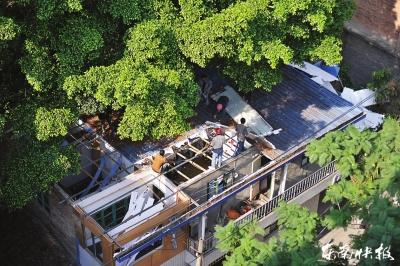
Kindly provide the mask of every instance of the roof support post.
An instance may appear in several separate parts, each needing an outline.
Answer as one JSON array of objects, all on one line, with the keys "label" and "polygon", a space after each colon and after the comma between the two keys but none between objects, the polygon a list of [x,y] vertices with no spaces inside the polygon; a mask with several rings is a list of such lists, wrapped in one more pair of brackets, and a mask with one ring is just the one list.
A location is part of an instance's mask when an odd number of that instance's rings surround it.
[{"label": "roof support post", "polygon": [[204,246],[205,235],[206,227],[207,217],[206,213],[200,217],[199,226],[199,237],[197,253],[196,266],[200,266],[202,265]]},{"label": "roof support post", "polygon": [[279,191],[279,194],[282,194],[285,190],[286,183],[287,177],[288,168],[289,164],[287,162],[284,166],[283,173],[283,175],[281,179]]},{"label": "roof support post", "polygon": [[270,188],[268,192],[269,192],[269,196],[268,194],[269,199],[272,199],[274,195],[273,196],[275,187],[276,175],[276,171],[273,171],[271,175],[271,179]]}]

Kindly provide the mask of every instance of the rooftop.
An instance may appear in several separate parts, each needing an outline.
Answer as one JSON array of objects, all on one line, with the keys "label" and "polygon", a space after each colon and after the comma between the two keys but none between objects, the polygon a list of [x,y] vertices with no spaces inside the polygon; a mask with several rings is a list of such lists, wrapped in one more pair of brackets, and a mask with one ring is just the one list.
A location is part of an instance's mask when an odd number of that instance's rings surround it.
[{"label": "rooftop", "polygon": [[[313,139],[354,120],[363,115],[362,110],[311,80],[307,74],[287,65],[283,70],[283,81],[269,92],[257,90],[252,94],[252,99],[247,104],[229,85],[213,94],[214,101],[222,95],[230,98],[226,111],[236,123],[241,117],[245,117],[250,128],[258,135],[254,141],[266,142],[268,148],[246,142],[247,151],[236,157],[232,157],[236,144],[234,128],[227,128],[225,134],[229,140],[224,146],[223,167],[214,170],[209,168],[211,154],[203,148],[210,139],[208,128],[213,127],[212,123],[204,123],[210,116],[210,108],[200,104],[197,110],[204,110],[192,121],[194,129],[175,138],[156,142],[143,142],[139,143],[119,142],[115,149],[99,136],[95,138],[93,134],[85,140],[91,143],[98,143],[91,138],[102,140],[97,150],[92,147],[83,149],[89,159],[99,163],[89,170],[91,179],[97,181],[97,186],[93,183],[90,191],[86,188],[83,192],[79,192],[74,205],[82,215],[94,219],[108,236],[119,241],[120,246],[137,244],[139,240],[131,236],[146,238],[146,234],[157,231],[157,227],[161,222],[165,226],[171,222],[171,216],[179,216],[183,211],[200,209],[211,201],[215,202],[223,191],[211,181],[221,178],[227,179],[225,188],[243,186],[242,182],[257,169],[253,168],[254,159],[262,152],[268,158],[260,167],[272,167],[278,157],[290,153],[291,149],[303,148]],[[175,157],[177,165],[165,174],[156,174],[144,160],[157,153],[160,148],[165,149],[166,155]],[[104,170],[101,169],[101,162],[106,155],[114,161],[109,163],[104,162]],[[278,135],[268,135],[273,129],[282,129]],[[124,176],[111,177],[110,173],[118,174],[124,172]]]},{"label": "rooftop", "polygon": [[308,75],[299,70],[289,66],[285,66],[283,70],[283,81],[278,85],[273,88],[271,92],[266,92],[262,90],[256,90],[252,96],[251,104],[274,129],[283,128],[279,134],[268,136],[267,139],[274,144],[277,149],[274,152],[275,156],[281,155],[293,147],[306,144],[316,137],[319,137],[326,133],[339,127],[346,122],[360,116],[364,112],[359,108],[355,108],[352,103],[348,102],[310,79]]}]

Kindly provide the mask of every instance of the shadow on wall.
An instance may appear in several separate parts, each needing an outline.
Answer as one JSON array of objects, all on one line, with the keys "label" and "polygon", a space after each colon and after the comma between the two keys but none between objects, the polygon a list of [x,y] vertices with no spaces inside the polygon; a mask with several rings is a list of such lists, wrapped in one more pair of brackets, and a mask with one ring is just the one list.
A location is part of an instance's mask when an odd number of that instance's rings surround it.
[{"label": "shadow on wall", "polygon": [[355,0],[356,8],[351,22],[354,22],[360,24],[373,33],[379,35],[384,39],[396,45],[398,41],[400,32],[400,0],[371,0],[367,1],[363,0]]},{"label": "shadow on wall", "polygon": [[343,36],[343,40],[344,44],[343,49],[343,64],[349,67],[349,75],[354,86],[359,87],[365,86],[371,79],[372,72],[385,68],[389,68],[400,79],[400,0],[371,0],[367,1],[363,0],[355,0],[356,8],[352,19],[347,26],[348,31]]}]

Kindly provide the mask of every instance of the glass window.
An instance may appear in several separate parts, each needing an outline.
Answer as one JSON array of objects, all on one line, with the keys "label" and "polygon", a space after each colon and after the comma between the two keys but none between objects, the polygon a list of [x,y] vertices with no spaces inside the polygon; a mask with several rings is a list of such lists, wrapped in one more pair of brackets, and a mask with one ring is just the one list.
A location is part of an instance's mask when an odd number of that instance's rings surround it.
[{"label": "glass window", "polygon": [[128,197],[123,199],[104,209],[97,212],[93,215],[93,218],[106,230],[117,225],[121,223],[128,210],[129,206],[130,197]]}]

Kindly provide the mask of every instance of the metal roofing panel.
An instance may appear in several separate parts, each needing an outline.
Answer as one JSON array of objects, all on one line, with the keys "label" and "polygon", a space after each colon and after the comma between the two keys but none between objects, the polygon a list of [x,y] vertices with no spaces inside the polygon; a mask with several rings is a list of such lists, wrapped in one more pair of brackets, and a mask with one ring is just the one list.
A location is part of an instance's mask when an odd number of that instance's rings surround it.
[{"label": "metal roofing panel", "polygon": [[282,131],[277,135],[272,135],[267,137],[277,148],[277,154],[281,154],[285,151],[297,146],[303,145],[315,137],[316,133],[319,136],[328,132],[338,127],[348,121],[362,114],[361,108],[356,108],[350,103],[326,89],[312,80],[304,73],[290,66],[286,66],[282,68],[283,76],[283,81],[269,92],[258,90],[254,93],[251,105],[262,114],[265,120],[274,128],[282,128]]}]

